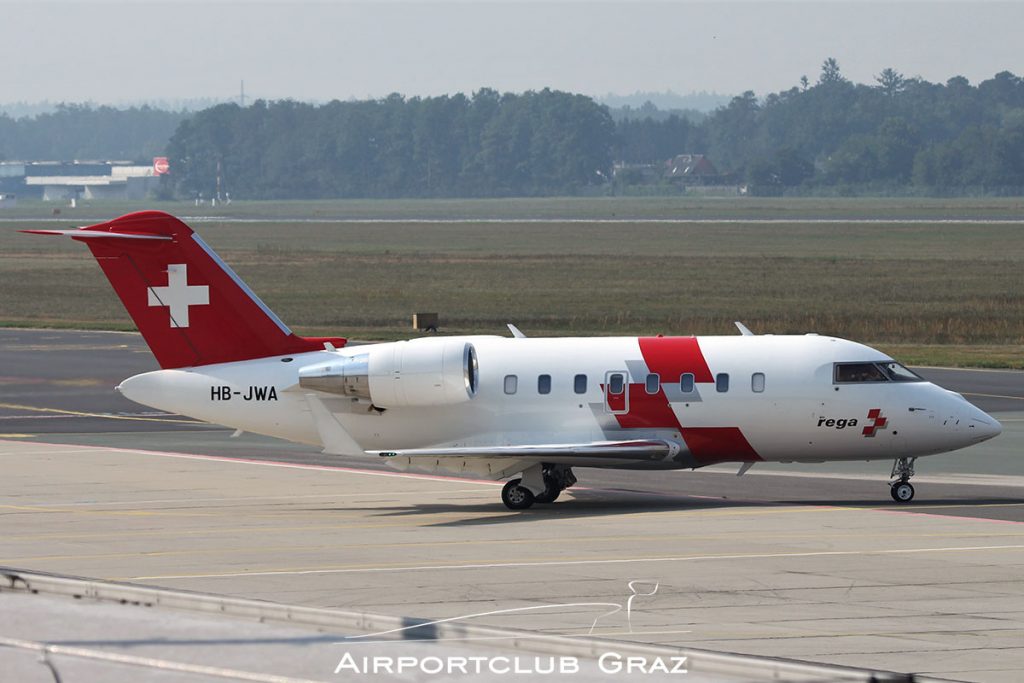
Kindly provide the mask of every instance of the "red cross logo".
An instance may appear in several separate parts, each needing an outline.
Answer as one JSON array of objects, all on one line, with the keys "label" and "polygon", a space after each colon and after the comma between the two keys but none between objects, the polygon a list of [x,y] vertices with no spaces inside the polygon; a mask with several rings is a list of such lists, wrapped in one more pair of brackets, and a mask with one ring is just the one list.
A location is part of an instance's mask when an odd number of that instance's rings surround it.
[{"label": "red cross logo", "polygon": [[881,415],[881,410],[876,408],[869,410],[867,418],[873,422],[862,429],[862,435],[865,437],[874,437],[878,429],[884,429],[887,425],[887,418]]}]

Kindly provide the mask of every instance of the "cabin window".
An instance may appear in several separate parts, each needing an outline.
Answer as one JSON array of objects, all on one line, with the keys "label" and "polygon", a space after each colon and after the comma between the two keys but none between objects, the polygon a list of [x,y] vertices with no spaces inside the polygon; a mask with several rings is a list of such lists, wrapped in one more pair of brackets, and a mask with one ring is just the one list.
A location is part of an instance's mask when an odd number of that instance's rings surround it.
[{"label": "cabin window", "polygon": [[680,389],[682,393],[693,393],[694,389],[694,373],[685,373],[680,376]]},{"label": "cabin window", "polygon": [[647,394],[657,394],[660,390],[660,376],[654,372],[646,376],[645,387]]},{"label": "cabin window", "polygon": [[715,379],[716,391],[720,393],[728,392],[729,386],[729,373],[718,373]]},{"label": "cabin window", "polygon": [[751,380],[751,388],[754,393],[762,393],[765,389],[765,374],[759,372],[753,374]]},{"label": "cabin window", "polygon": [[518,380],[517,375],[506,375],[504,379],[504,393],[510,395],[515,394],[517,391]]},{"label": "cabin window", "polygon": [[538,394],[549,394],[551,391],[551,376],[547,374],[543,374],[538,377]]},{"label": "cabin window", "polygon": [[588,384],[587,375],[583,374],[577,374],[574,378],[574,390],[576,394],[582,394],[586,393]]},{"label": "cabin window", "polygon": [[625,376],[621,373],[614,373],[609,378],[609,393],[616,395],[624,393],[625,385]]}]

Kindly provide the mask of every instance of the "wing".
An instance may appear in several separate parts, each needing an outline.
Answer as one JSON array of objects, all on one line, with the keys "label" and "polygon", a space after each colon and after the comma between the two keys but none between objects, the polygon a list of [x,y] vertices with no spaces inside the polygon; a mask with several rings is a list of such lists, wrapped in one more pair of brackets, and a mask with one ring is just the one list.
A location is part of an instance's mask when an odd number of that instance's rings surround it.
[{"label": "wing", "polygon": [[466,472],[498,480],[538,462],[586,467],[634,466],[671,460],[683,450],[681,445],[671,440],[647,440],[606,441],[585,443],[412,449],[369,452],[389,459],[389,464],[399,469],[416,469],[433,471]]}]

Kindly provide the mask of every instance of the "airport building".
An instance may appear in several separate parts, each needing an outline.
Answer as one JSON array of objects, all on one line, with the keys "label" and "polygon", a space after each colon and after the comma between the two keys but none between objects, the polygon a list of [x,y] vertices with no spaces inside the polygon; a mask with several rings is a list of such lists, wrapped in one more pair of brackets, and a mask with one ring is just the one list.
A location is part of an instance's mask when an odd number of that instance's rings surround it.
[{"label": "airport building", "polygon": [[157,157],[149,166],[126,161],[12,161],[0,162],[0,194],[47,201],[68,201],[73,199],[100,200],[106,199],[119,200],[144,199],[154,194],[159,187],[160,176],[168,172],[167,158]]}]

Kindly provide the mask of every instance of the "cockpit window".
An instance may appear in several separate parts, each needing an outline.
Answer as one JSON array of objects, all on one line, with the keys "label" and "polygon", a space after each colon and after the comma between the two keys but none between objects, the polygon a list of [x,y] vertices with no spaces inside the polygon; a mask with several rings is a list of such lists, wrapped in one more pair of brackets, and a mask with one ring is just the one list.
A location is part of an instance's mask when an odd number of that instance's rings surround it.
[{"label": "cockpit window", "polygon": [[925,381],[924,379],[898,362],[889,362],[879,364],[892,381],[905,382],[916,382]]},{"label": "cockpit window", "polygon": [[878,365],[874,363],[837,363],[835,367],[835,383],[885,382],[889,380],[888,376],[884,373]]},{"label": "cockpit window", "polygon": [[835,383],[856,383],[893,381],[898,382],[917,382],[925,380],[898,362],[881,362],[879,363],[839,363],[835,364],[834,379]]}]

